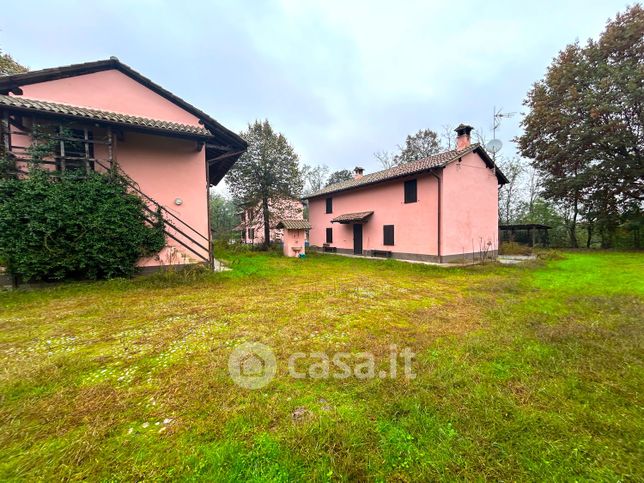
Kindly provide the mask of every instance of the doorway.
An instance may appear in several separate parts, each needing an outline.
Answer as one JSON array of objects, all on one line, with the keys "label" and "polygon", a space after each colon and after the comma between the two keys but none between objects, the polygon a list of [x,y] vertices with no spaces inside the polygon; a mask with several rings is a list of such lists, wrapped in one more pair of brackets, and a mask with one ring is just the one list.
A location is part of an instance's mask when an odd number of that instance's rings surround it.
[{"label": "doorway", "polygon": [[363,255],[363,224],[353,224],[353,236],[354,244],[353,253],[356,255]]}]

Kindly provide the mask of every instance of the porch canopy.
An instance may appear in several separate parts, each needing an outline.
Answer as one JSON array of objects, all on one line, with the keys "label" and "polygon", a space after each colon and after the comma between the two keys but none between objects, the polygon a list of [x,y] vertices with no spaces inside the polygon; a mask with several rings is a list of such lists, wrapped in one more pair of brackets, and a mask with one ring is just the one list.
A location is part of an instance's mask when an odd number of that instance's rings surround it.
[{"label": "porch canopy", "polygon": [[336,217],[331,220],[332,223],[348,224],[359,223],[364,223],[373,215],[374,211],[367,211],[365,212],[349,213],[340,215]]}]

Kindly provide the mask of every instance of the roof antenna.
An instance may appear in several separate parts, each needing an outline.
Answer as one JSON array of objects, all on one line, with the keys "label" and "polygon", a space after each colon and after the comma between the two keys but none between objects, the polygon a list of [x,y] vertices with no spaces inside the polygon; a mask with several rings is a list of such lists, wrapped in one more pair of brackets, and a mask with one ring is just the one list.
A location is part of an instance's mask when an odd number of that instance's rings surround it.
[{"label": "roof antenna", "polygon": [[503,145],[503,144],[500,140],[496,138],[496,130],[500,127],[501,123],[501,119],[506,118],[510,118],[517,114],[514,112],[504,113],[502,107],[497,110],[496,105],[493,108],[493,138],[485,145],[486,149],[492,153],[492,157],[495,175],[497,170],[496,165],[496,153],[500,151]]}]

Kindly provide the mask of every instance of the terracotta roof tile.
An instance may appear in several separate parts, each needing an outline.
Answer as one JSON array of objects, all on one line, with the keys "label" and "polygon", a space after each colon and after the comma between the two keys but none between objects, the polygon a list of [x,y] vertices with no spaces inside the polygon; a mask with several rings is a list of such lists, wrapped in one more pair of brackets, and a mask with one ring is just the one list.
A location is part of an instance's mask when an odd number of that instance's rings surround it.
[{"label": "terracotta roof tile", "polygon": [[375,212],[371,211],[367,211],[365,212],[360,212],[343,214],[336,217],[331,220],[332,223],[342,223],[361,222],[365,221]]},{"label": "terracotta roof tile", "polygon": [[[434,168],[444,167],[449,163],[471,152],[476,151],[482,156],[488,167],[492,167],[492,161],[480,144],[475,143],[465,149],[447,151],[421,159],[407,163],[388,169],[365,175],[358,179],[353,179],[332,184],[303,198],[308,199],[337,192],[360,187],[410,175],[416,174]],[[497,177],[500,183],[507,182],[505,177],[496,167],[497,173]]]},{"label": "terracotta roof tile", "polygon": [[65,116],[70,116],[111,123],[126,124],[140,127],[201,136],[208,137],[212,136],[212,133],[204,127],[142,117],[85,107],[75,106],[67,104],[44,101],[17,96],[0,95],[0,106],[6,106],[25,110],[58,114]]},{"label": "terracotta roof tile", "polygon": [[305,230],[313,228],[312,227],[308,220],[294,220],[284,219],[279,222],[275,227],[279,229],[283,228],[285,229],[300,230]]}]

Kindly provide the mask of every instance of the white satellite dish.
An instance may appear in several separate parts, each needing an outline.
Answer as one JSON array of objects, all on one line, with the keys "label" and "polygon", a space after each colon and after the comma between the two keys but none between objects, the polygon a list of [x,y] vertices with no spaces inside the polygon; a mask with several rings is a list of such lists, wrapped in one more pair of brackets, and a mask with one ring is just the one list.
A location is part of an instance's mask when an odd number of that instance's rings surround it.
[{"label": "white satellite dish", "polygon": [[486,145],[486,149],[492,153],[495,154],[500,151],[503,145],[503,144],[500,140],[496,139],[491,139]]}]

